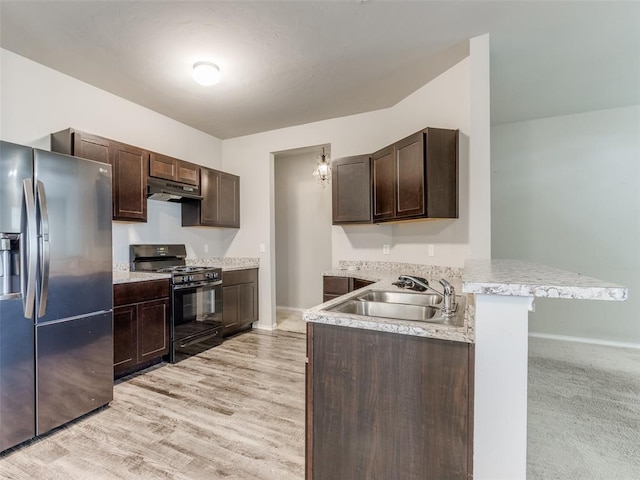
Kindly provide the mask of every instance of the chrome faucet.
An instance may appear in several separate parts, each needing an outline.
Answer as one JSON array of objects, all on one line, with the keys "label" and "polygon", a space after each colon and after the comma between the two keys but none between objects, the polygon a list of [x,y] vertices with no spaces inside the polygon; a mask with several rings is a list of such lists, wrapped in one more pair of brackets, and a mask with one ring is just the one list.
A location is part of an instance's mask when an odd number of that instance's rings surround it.
[{"label": "chrome faucet", "polygon": [[443,300],[443,304],[442,313],[445,315],[452,315],[456,310],[457,306],[455,298],[455,288],[447,281],[442,278],[439,282],[443,287],[443,293],[440,292],[431,287],[426,279],[420,277],[405,275],[400,275],[397,282],[392,283],[401,288],[408,288],[412,290],[423,292],[424,291],[429,290],[440,296]]}]

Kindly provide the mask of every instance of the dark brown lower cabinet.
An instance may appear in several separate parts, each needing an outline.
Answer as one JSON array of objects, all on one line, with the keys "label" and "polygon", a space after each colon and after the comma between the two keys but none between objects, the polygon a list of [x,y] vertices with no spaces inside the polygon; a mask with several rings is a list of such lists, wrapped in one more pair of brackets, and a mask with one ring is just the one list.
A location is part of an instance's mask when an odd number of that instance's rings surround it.
[{"label": "dark brown lower cabinet", "polygon": [[243,270],[227,271],[223,272],[223,336],[228,336],[251,328],[253,322],[258,321],[258,269],[247,269]]},{"label": "dark brown lower cabinet", "polygon": [[342,295],[375,283],[375,282],[350,277],[324,276],[323,279],[323,302],[326,302]]},{"label": "dark brown lower cabinet", "polygon": [[169,292],[169,280],[155,280],[151,281],[120,284],[114,285],[114,377],[118,377],[129,374],[158,362],[169,352],[169,317],[170,313]]},{"label": "dark brown lower cabinet", "polygon": [[473,401],[473,345],[464,343],[329,325],[309,323],[308,330],[306,388],[306,480],[368,479],[377,480],[451,480],[472,478]]}]

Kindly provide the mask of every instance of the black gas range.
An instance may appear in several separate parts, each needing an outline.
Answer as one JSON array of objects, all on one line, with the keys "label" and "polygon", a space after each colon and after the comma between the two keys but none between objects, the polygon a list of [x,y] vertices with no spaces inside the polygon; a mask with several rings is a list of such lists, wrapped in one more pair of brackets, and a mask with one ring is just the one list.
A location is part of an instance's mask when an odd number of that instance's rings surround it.
[{"label": "black gas range", "polygon": [[130,245],[130,271],[165,273],[171,274],[171,309],[170,330],[171,340],[169,362],[175,363],[189,356],[199,353],[222,343],[222,272],[220,268],[205,266],[186,266],[186,246],[181,244]]}]

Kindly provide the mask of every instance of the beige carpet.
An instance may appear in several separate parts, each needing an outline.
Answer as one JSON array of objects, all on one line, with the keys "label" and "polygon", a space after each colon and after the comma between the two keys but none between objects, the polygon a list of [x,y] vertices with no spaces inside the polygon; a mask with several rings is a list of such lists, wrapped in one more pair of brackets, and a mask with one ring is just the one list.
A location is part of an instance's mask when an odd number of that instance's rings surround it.
[{"label": "beige carpet", "polygon": [[298,310],[294,310],[277,307],[276,312],[276,317],[277,329],[280,330],[301,333],[306,333],[306,324],[302,317],[302,311]]},{"label": "beige carpet", "polygon": [[528,460],[527,479],[532,480],[554,479],[571,480],[640,480],[640,350],[610,347],[535,338],[531,338],[529,356]]}]

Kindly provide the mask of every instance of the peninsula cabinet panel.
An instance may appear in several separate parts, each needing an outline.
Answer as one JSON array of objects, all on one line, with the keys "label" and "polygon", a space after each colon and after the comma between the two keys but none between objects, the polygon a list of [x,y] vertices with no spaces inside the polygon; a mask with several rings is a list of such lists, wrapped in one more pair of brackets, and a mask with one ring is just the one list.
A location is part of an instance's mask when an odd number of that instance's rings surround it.
[{"label": "peninsula cabinet panel", "polygon": [[112,168],[112,192],[113,220],[147,222],[146,192],[148,153],[142,149],[91,134],[71,129],[67,129],[51,135],[51,151],[71,155],[110,164]]},{"label": "peninsula cabinet panel", "polygon": [[239,197],[239,177],[228,173],[201,167],[200,172],[200,180],[202,201],[190,201],[182,203],[182,226],[204,226],[238,228],[240,224]]},{"label": "peninsula cabinet panel", "polygon": [[428,479],[467,480],[472,476],[470,455],[473,435],[470,411],[472,398],[472,380],[469,374],[473,351],[469,344],[399,334],[312,323],[308,325],[307,406],[307,480],[364,479],[388,479],[421,480]]},{"label": "peninsula cabinet panel", "polygon": [[333,224],[367,223],[371,223],[371,159],[369,154],[338,159],[332,162],[332,202]]}]

